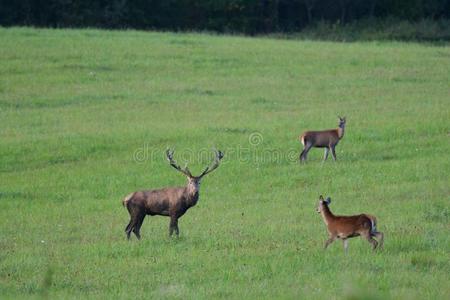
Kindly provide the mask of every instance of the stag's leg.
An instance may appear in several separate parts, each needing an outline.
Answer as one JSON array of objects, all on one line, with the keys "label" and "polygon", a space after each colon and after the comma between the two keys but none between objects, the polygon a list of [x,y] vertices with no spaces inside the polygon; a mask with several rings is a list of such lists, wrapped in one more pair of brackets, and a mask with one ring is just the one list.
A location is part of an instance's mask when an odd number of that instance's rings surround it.
[{"label": "stag's leg", "polygon": [[303,161],[303,157],[305,152],[305,147],[302,152],[300,154],[299,159],[301,163]]},{"label": "stag's leg", "polygon": [[325,150],[324,155],[324,161],[326,161],[328,157],[329,152],[329,148],[325,148],[324,152]]},{"label": "stag's leg", "polygon": [[328,240],[325,242],[324,249],[327,249],[328,246],[335,241],[336,237],[334,236],[330,236]]},{"label": "stag's leg", "polygon": [[348,251],[348,239],[343,239],[344,252],[347,253]]},{"label": "stag's leg", "polygon": [[300,157],[300,161],[306,161],[307,159],[307,155],[309,151],[312,147],[312,143],[309,143],[307,142],[304,147],[304,149],[301,154]]},{"label": "stag's leg", "polygon": [[140,229],[142,225],[143,221],[145,217],[145,214],[141,214],[137,216],[137,221],[132,231],[133,231],[137,238],[140,239],[141,239],[140,233]]},{"label": "stag's leg", "polygon": [[171,216],[171,218],[169,230],[169,235],[172,236],[173,232],[174,230],[177,236],[179,235],[178,222],[178,217],[174,216]]},{"label": "stag's leg", "polygon": [[332,155],[332,156],[335,162],[337,159],[336,157],[335,146],[333,146],[331,147]]},{"label": "stag's leg", "polygon": [[128,231],[131,225],[132,221],[130,219],[130,221],[126,227],[125,230],[126,233]]},{"label": "stag's leg", "polygon": [[128,241],[130,238],[131,232],[132,232],[136,225],[139,219],[138,220],[139,214],[139,208],[135,207],[131,205],[128,205],[127,208],[129,212],[130,216],[130,221],[128,225],[125,230],[127,237]]},{"label": "stag's leg", "polygon": [[384,242],[384,234],[380,232],[377,232],[373,234],[377,239],[379,243],[378,248],[381,249],[383,248]]},{"label": "stag's leg", "polygon": [[135,223],[135,220],[132,216],[129,224],[127,227],[125,232],[126,232],[127,239],[130,240],[130,238],[131,232],[134,227]]}]

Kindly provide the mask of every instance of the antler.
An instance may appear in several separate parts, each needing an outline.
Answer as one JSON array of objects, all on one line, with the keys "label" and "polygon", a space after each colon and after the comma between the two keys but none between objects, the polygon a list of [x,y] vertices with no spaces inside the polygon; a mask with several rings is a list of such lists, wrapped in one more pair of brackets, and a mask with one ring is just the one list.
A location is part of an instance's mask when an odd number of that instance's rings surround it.
[{"label": "antler", "polygon": [[169,149],[166,150],[166,155],[169,162],[172,167],[186,175],[186,176],[193,177],[187,166],[188,165],[186,165],[183,170],[179,165],[177,165],[173,158],[173,155],[174,151]]},{"label": "antler", "polygon": [[215,150],[216,157],[215,158],[214,164],[211,166],[206,167],[206,168],[202,173],[202,174],[197,177],[202,177],[207,174],[211,172],[216,169],[219,165],[220,160],[224,157],[224,153],[219,150]]}]

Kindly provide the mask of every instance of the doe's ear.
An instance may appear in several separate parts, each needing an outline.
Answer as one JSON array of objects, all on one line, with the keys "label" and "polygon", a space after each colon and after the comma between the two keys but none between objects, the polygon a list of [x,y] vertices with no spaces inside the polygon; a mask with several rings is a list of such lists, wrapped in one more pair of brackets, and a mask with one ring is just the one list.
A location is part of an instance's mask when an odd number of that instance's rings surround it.
[{"label": "doe's ear", "polygon": [[320,195],[319,198],[319,200],[323,201],[324,199],[322,195]]},{"label": "doe's ear", "polygon": [[326,203],[329,204],[331,203],[331,198],[329,197],[326,198]]}]

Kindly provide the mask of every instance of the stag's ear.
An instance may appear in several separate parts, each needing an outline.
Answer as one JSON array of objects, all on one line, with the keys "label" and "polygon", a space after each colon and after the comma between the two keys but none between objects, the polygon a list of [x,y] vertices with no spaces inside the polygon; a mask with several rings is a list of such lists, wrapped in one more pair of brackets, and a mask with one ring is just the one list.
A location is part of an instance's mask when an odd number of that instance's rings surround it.
[{"label": "stag's ear", "polygon": [[325,202],[328,204],[332,203],[331,202],[331,198],[329,197],[327,197]]}]

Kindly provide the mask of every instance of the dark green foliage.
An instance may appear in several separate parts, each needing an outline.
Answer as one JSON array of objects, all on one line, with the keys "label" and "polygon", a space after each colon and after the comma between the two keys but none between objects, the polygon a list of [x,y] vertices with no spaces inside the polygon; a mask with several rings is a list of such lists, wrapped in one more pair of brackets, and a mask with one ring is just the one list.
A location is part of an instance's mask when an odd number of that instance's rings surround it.
[{"label": "dark green foliage", "polygon": [[0,26],[22,25],[60,27],[88,27],[187,30],[210,30],[220,32],[241,32],[249,34],[299,30],[318,21],[345,23],[361,19],[394,17],[402,20],[415,21],[422,19],[437,19],[448,18],[450,14],[450,0],[327,0],[109,0],[0,0]]}]

